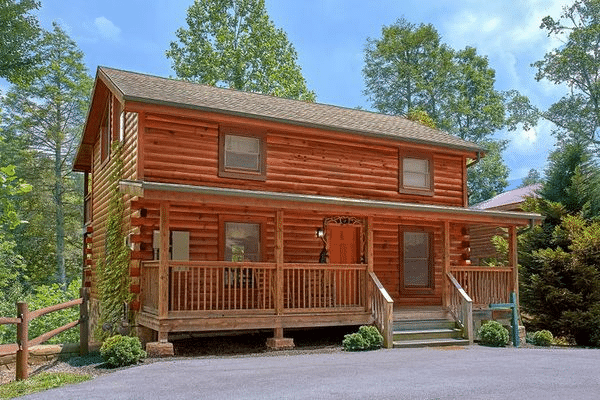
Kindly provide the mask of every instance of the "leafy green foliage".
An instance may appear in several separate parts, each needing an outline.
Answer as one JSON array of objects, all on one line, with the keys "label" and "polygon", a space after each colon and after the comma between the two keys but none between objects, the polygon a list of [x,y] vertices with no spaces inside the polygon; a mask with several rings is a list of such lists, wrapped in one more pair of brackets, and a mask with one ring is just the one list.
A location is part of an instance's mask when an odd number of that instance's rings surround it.
[{"label": "leafy green foliage", "polygon": [[[40,40],[36,42],[35,51],[40,61],[36,66],[36,73],[31,81],[11,88],[3,100],[7,135],[18,136],[22,145],[27,148],[30,157],[21,157],[27,164],[18,166],[28,173],[26,180],[33,185],[33,189],[20,207],[29,223],[28,227],[16,232],[19,252],[27,259],[28,274],[34,283],[45,283],[60,282],[64,287],[73,276],[68,276],[67,271],[79,271],[81,264],[80,235],[82,190],[80,178],[75,178],[71,170],[72,161],[88,106],[88,99],[92,84],[83,61],[83,54],[72,39],[55,23],[52,31],[44,32]],[[55,265],[54,276],[48,274],[48,265]]]},{"label": "leafy green foliage", "polygon": [[[79,289],[81,285],[79,280],[73,280],[69,285],[66,290],[62,290],[59,284],[43,285],[35,288],[34,293],[30,295],[26,298],[30,310],[35,310],[66,302],[80,297]],[[29,335],[32,339],[61,326],[79,319],[80,313],[79,306],[74,306],[63,310],[56,311],[35,319],[30,323],[29,330]],[[79,328],[72,328],[52,338],[46,342],[51,344],[64,343],[79,343]]]},{"label": "leafy green foliage", "polygon": [[354,333],[345,335],[342,344],[345,351],[355,351],[372,350],[380,348],[383,343],[383,337],[375,326],[365,326],[360,327],[357,333]]},{"label": "leafy green foliage", "polygon": [[130,253],[125,243],[122,220],[125,212],[124,205],[118,184],[123,174],[123,164],[120,143],[114,143],[112,149],[112,168],[110,177],[111,191],[111,196],[109,200],[105,247],[105,257],[100,258],[97,265],[97,278],[100,301],[100,316],[97,328],[93,334],[99,338],[107,334],[100,329],[105,322],[112,325],[123,319],[123,304],[131,301],[129,268],[130,260]]},{"label": "leafy green foliage", "polygon": [[533,317],[527,323],[528,329],[547,329],[557,336],[563,336],[574,339],[579,345],[599,345],[600,319],[600,222],[589,222],[580,217],[566,214],[564,207],[538,198],[536,204],[545,206],[536,208],[548,216],[542,225],[520,236],[519,256],[521,261],[521,303],[524,310]]},{"label": "leafy green foliage", "polygon": [[496,321],[488,321],[479,328],[477,333],[480,339],[480,343],[484,345],[495,347],[504,347],[509,341],[509,334],[508,330]]},{"label": "leafy green foliage", "polygon": [[366,88],[364,92],[378,111],[395,115],[407,115],[411,119],[415,119],[414,113],[416,109],[430,116],[432,124],[427,123],[461,138],[481,144],[487,151],[487,156],[469,169],[470,204],[474,204],[488,199],[501,192],[507,185],[508,170],[502,161],[501,152],[507,144],[493,140],[493,133],[505,127],[512,131],[519,124],[528,129],[536,120],[527,98],[514,91],[500,92],[495,89],[495,72],[489,65],[487,57],[478,54],[475,48],[470,47],[460,50],[454,50],[442,42],[438,33],[432,25],[415,25],[402,18],[395,23],[382,28],[381,39],[367,39],[363,72]]},{"label": "leafy green foliage", "polygon": [[541,330],[534,332],[531,336],[531,343],[537,346],[550,346],[553,342],[554,338],[551,332],[547,330]]},{"label": "leafy green foliage", "polygon": [[83,382],[91,379],[91,375],[85,375],[61,372],[54,372],[50,373],[46,372],[42,372],[42,373],[34,375],[27,379],[20,381],[14,381],[0,386],[0,398],[14,398],[46,390],[63,386],[69,384],[73,384]]},{"label": "leafy green foliage", "polygon": [[408,112],[406,117],[410,120],[413,121],[421,123],[421,124],[435,129],[436,127],[435,121],[426,113],[428,112],[418,109],[413,109]]},{"label": "leafy green foliage", "polygon": [[142,359],[146,357],[146,353],[142,348],[139,338],[127,336],[116,335],[106,339],[101,347],[100,352],[107,365],[112,368],[125,366],[137,363]]},{"label": "leafy green foliage", "polygon": [[178,29],[176,33],[179,42],[171,42],[170,49],[166,51],[167,57],[172,59],[174,71],[179,78],[207,84],[295,99],[315,101],[315,94],[307,89],[305,80],[297,63],[297,53],[282,29],[277,29],[269,18],[265,8],[264,0],[195,0],[188,10],[186,20],[188,27]]},{"label": "leafy green foliage", "polygon": [[532,168],[533,169],[530,169],[526,177],[524,178],[523,179],[521,183],[518,187],[521,188],[540,183],[544,182],[540,174],[536,169]]},{"label": "leafy green foliage", "polygon": [[598,49],[598,38],[600,34],[600,0],[575,0],[572,5],[564,7],[558,20],[548,16],[543,19],[541,28],[546,30],[549,36],[554,37],[561,45],[545,54],[544,59],[533,64],[537,69],[536,80],[544,79],[559,85],[566,84],[570,89],[569,93],[551,106],[542,116],[555,124],[557,128],[554,133],[559,139],[570,138],[577,141],[594,144],[596,147],[600,146],[598,134],[600,127],[600,86],[597,81],[600,74],[600,53]]},{"label": "leafy green foliage", "polygon": [[5,78],[12,83],[24,83],[32,79],[33,66],[39,61],[39,57],[33,50],[33,44],[39,36],[40,31],[37,19],[30,13],[39,7],[41,2],[33,0],[3,0],[0,4],[0,77]]}]

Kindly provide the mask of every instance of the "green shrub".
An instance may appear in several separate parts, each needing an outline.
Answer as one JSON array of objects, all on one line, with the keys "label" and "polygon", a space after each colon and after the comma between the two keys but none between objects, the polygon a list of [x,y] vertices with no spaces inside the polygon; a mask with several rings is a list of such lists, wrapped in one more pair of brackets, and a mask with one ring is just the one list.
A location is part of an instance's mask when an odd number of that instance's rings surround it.
[{"label": "green shrub", "polygon": [[383,343],[383,337],[375,326],[361,326],[357,333],[348,334],[344,336],[343,345],[345,351],[355,351],[372,350],[380,348]]},{"label": "green shrub", "polygon": [[534,332],[532,336],[532,344],[533,344],[537,346],[550,346],[553,342],[553,336],[551,332],[547,330],[539,330],[541,331]]},{"label": "green shrub", "polygon": [[480,327],[478,331],[478,335],[480,339],[480,343],[484,345],[496,347],[503,347],[508,343],[509,339],[509,335],[508,330],[499,323],[495,321],[489,321]]},{"label": "green shrub", "polygon": [[119,367],[137,363],[141,359],[146,357],[146,353],[142,348],[140,341],[137,337],[132,337],[126,336],[116,335],[106,339],[101,348],[100,353],[108,367]]}]

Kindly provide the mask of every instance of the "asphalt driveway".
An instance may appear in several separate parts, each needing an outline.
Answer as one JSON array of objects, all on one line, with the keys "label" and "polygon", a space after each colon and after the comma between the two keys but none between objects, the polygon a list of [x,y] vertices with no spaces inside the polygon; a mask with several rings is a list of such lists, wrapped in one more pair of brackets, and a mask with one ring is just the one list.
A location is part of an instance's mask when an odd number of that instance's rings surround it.
[{"label": "asphalt driveway", "polygon": [[368,352],[289,355],[285,354],[219,358],[177,359],[142,365],[114,372],[83,383],[51,390],[23,397],[23,399],[275,399],[509,399],[600,399],[600,350],[587,349],[491,348],[474,345],[466,348],[410,349],[381,350]]}]

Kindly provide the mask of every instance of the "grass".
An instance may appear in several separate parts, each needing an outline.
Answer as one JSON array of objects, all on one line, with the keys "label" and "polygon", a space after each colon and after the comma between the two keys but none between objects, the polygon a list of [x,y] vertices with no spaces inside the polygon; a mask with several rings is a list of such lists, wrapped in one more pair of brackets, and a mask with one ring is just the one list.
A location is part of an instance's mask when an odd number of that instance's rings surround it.
[{"label": "grass", "polygon": [[91,379],[91,376],[62,372],[64,373],[42,373],[31,376],[29,379],[21,381],[14,381],[1,386],[0,387],[0,399],[8,399],[49,389],[58,387],[69,384],[79,383]]}]

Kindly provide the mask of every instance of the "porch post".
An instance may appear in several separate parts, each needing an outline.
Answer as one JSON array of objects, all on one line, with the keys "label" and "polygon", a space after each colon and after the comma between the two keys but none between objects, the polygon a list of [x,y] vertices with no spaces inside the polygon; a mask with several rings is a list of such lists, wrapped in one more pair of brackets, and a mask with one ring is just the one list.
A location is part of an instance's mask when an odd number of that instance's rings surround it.
[{"label": "porch post", "polygon": [[448,280],[447,275],[450,271],[450,224],[447,220],[443,222],[442,238],[443,254],[442,259],[443,263],[442,268],[443,268],[442,275],[443,279],[442,290],[442,304],[444,308],[448,308],[450,304],[450,297],[449,284]]},{"label": "porch post", "polygon": [[[168,314],[169,275],[169,267],[168,263],[169,251],[169,218],[170,204],[164,201],[160,203],[160,227],[159,225],[160,235],[159,264],[158,280],[159,278],[158,287],[158,315],[159,319],[167,318]],[[167,333],[159,330],[159,341],[166,341]]]},{"label": "porch post", "polygon": [[508,250],[509,264],[512,269],[512,291],[516,292],[516,296],[517,306],[519,303],[519,281],[518,260],[517,237],[516,231],[516,227],[513,225],[508,227],[508,238],[509,252]]},{"label": "porch post", "polygon": [[373,237],[373,218],[370,214],[366,220],[366,247],[367,269],[367,273],[364,280],[365,284],[366,298],[366,306],[367,312],[372,313],[372,297],[373,295],[369,276],[374,270],[374,260]]},{"label": "porch post", "polygon": [[[279,209],[276,211],[275,230],[275,236],[276,240],[275,247],[275,260],[276,264],[275,281],[275,312],[277,316],[282,315],[284,308],[284,272],[283,268],[284,262],[284,234],[283,219],[284,217],[283,210]],[[277,322],[273,330],[274,338],[267,338],[267,347],[274,350],[289,349],[294,347],[293,338],[285,338],[281,322]],[[276,321],[280,321],[279,317],[275,317]]]}]

